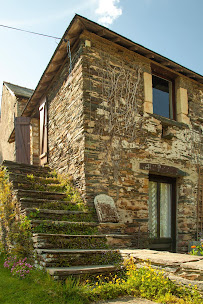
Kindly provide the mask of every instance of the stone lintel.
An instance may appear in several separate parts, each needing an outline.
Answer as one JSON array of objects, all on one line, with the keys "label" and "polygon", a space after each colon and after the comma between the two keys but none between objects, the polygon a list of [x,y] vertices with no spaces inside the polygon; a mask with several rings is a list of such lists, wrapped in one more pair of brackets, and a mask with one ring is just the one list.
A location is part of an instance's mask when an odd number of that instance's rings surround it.
[{"label": "stone lintel", "polygon": [[185,176],[189,175],[185,172],[175,167],[163,165],[158,164],[144,163],[140,163],[140,169],[145,170],[147,170],[151,173],[157,173],[166,175],[175,177],[181,176]]}]

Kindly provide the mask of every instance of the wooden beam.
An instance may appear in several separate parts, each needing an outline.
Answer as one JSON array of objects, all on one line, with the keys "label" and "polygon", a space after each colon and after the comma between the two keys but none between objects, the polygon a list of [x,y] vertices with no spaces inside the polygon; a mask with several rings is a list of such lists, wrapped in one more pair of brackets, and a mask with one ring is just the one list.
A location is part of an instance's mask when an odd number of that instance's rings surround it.
[{"label": "wooden beam", "polygon": [[170,66],[171,65],[170,62],[166,61],[161,61],[160,63],[165,66]]},{"label": "wooden beam", "polygon": [[52,66],[56,65],[55,66],[61,65],[63,63],[64,59],[64,58],[61,59],[53,61],[55,60],[53,60],[51,64]]},{"label": "wooden beam", "polygon": [[46,88],[46,87],[40,90],[36,90],[38,91],[34,94],[36,98],[36,96],[41,96],[44,92]]},{"label": "wooden beam", "polygon": [[46,78],[53,77],[55,74],[55,72],[51,71],[53,72],[47,72],[44,77]]},{"label": "wooden beam", "polygon": [[42,82],[39,86],[39,88],[43,88],[48,86],[47,85],[49,84],[49,81],[45,81],[47,82]]},{"label": "wooden beam", "polygon": [[103,29],[97,32],[98,37],[99,36],[101,36],[101,37],[106,35],[106,31]]},{"label": "wooden beam", "polygon": [[113,37],[115,38],[110,38],[111,41],[115,43],[120,42],[121,42],[121,39],[118,37]]},{"label": "wooden beam", "polygon": [[192,72],[188,72],[186,73],[188,77],[196,78],[196,74],[195,76]]},{"label": "wooden beam", "polygon": [[155,57],[155,55],[150,53],[148,54],[147,54],[144,56],[150,59],[154,59]]},{"label": "wooden beam", "polygon": [[173,67],[173,71],[174,70],[177,72],[183,72],[185,70],[183,68],[179,67]]},{"label": "wooden beam", "polygon": [[131,46],[130,45],[129,50],[134,51],[138,51],[140,49],[136,46]]}]

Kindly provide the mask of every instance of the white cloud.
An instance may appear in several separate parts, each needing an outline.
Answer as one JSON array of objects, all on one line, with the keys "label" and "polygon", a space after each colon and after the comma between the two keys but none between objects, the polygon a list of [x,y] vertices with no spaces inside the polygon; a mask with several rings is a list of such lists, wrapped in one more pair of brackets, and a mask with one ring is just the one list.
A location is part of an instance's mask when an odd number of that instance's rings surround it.
[{"label": "white cloud", "polygon": [[120,0],[99,0],[98,7],[95,12],[99,17],[98,22],[106,26],[111,25],[115,19],[122,15],[122,10],[121,8],[117,6],[119,4]]}]

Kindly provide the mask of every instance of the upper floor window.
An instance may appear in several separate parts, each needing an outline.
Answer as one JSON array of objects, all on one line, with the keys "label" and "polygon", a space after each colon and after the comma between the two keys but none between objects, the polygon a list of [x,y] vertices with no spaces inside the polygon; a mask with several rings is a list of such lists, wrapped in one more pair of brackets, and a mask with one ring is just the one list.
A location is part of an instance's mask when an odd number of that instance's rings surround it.
[{"label": "upper floor window", "polygon": [[156,75],[152,75],[152,79],[153,99],[153,113],[154,113],[167,118],[174,119],[174,93],[173,95],[174,88],[173,81],[160,77]]}]

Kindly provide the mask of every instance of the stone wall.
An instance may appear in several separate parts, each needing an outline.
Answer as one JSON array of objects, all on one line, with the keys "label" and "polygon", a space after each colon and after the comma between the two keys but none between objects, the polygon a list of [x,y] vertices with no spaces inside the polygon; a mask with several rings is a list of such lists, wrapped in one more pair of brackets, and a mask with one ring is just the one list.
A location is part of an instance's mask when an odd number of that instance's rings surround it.
[{"label": "stone wall", "polygon": [[12,91],[8,89],[6,85],[3,85],[2,97],[1,104],[1,110],[0,131],[0,163],[4,160],[9,160],[14,161],[16,160],[15,151],[15,142],[11,143],[7,143],[10,135],[14,128],[14,117],[18,117],[22,115],[21,114],[28,100],[29,99],[21,96],[15,96],[15,95]]},{"label": "stone wall", "polygon": [[0,131],[0,163],[4,160],[9,160],[14,161],[15,159],[15,143],[8,143],[8,140],[11,133],[14,127],[14,114],[16,110],[16,99],[15,95],[11,93],[5,85],[3,85],[2,97],[1,102],[1,110]]},{"label": "stone wall", "polygon": [[37,118],[31,118],[30,127],[30,164],[35,165],[40,165],[39,158],[40,151],[39,142],[40,138],[39,137],[39,119]]},{"label": "stone wall", "polygon": [[72,54],[72,59],[73,69],[70,75],[69,72],[69,61],[66,62],[53,82],[50,88],[47,96],[48,104],[48,162],[50,166],[57,169],[61,173],[67,173],[72,176],[73,180],[80,190],[85,191],[84,170],[84,139],[83,116],[83,81],[82,66],[81,49],[79,48],[76,52]]},{"label": "stone wall", "polygon": [[91,40],[91,46],[84,49],[83,69],[84,73],[85,137],[85,170],[87,198],[92,202],[95,196],[102,193],[111,196],[115,201],[121,223],[128,223],[141,222],[143,231],[148,229],[148,187],[150,170],[140,170],[140,163],[147,163],[165,165],[174,167],[185,172],[186,176],[176,176],[177,214],[176,220],[177,246],[177,251],[187,251],[187,241],[196,238],[197,204],[197,186],[198,182],[197,165],[202,163],[200,148],[202,139],[202,109],[203,91],[201,86],[195,82],[177,74],[181,82],[181,86],[187,90],[189,105],[188,124],[171,121],[144,111],[144,72],[151,73],[151,61],[139,55],[127,50],[95,35],[85,32],[83,38]]}]

